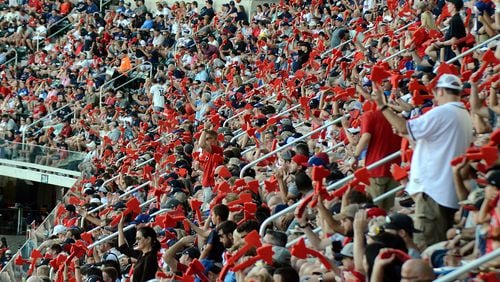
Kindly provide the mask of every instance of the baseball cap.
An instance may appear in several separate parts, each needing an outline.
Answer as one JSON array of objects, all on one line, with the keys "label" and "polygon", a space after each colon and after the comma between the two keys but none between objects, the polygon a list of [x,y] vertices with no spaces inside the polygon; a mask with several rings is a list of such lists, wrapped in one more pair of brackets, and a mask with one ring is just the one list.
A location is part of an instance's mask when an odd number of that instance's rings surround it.
[{"label": "baseball cap", "polygon": [[67,229],[66,228],[65,226],[61,225],[56,225],[53,230],[52,234],[50,235],[55,236],[59,235],[57,234],[65,233]]},{"label": "baseball cap", "polygon": [[187,255],[192,259],[196,259],[200,257],[200,252],[198,248],[194,247],[192,247],[185,249],[182,253],[182,255]]},{"label": "baseball cap", "polygon": [[412,218],[407,215],[399,213],[396,213],[386,217],[386,224],[384,224],[384,228],[386,229],[399,230],[404,230],[409,234],[417,233],[421,233],[421,231],[416,229],[415,230],[414,224]]},{"label": "baseball cap", "polygon": [[134,221],[130,222],[133,224],[146,223],[150,221],[150,216],[147,214],[139,214],[134,220]]},{"label": "baseball cap", "polygon": [[487,173],[487,182],[491,185],[496,186],[498,189],[500,186],[500,170],[496,169],[498,170],[492,170]]},{"label": "baseball cap", "polygon": [[439,79],[436,87],[438,88],[442,88],[458,90],[462,90],[462,85],[461,81],[457,76],[450,74],[443,74]]},{"label": "baseball cap", "polygon": [[342,258],[346,257],[353,258],[353,249],[354,245],[352,242],[345,245],[340,252],[340,254]]},{"label": "baseball cap", "polygon": [[306,167],[308,166],[308,162],[309,158],[306,156],[299,154],[296,155],[292,157],[292,161],[293,161],[299,165],[302,166]]},{"label": "baseball cap", "polygon": [[282,265],[290,265],[291,263],[291,255],[288,249],[285,248],[280,246],[274,246],[272,247],[273,253],[273,261],[274,261]]},{"label": "baseball cap", "polygon": [[334,215],[334,219],[336,220],[340,220],[346,218],[351,218],[353,219],[356,213],[359,209],[359,205],[357,204],[351,204],[344,208],[342,212],[341,210],[341,213]]},{"label": "baseball cap", "polygon": [[466,200],[462,201],[459,202],[460,205],[464,206],[464,209],[469,210],[479,210],[482,203],[484,199],[484,193],[485,193],[484,189],[477,188],[469,194]]},{"label": "baseball cap", "polygon": [[288,150],[285,151],[281,153],[281,157],[284,159],[282,160],[289,161],[292,159],[293,155],[292,151]]}]

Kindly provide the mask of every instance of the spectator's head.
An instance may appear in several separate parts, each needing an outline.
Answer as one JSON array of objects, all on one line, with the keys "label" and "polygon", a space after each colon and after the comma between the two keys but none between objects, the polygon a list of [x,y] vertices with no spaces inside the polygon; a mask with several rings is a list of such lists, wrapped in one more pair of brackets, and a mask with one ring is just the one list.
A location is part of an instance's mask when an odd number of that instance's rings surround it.
[{"label": "spectator's head", "polygon": [[230,249],[233,245],[234,241],[233,234],[234,230],[236,230],[237,226],[236,222],[230,221],[223,221],[217,228],[220,239],[225,248]]},{"label": "spectator's head", "polygon": [[415,229],[414,224],[412,218],[407,215],[398,213],[386,217],[386,223],[383,228],[388,232],[398,235],[402,238],[406,240],[407,239],[413,239],[413,234],[417,232],[417,233],[422,231]]},{"label": "spectator's head", "polygon": [[299,192],[303,193],[301,194],[306,194],[313,189],[312,182],[311,178],[304,172],[300,171],[302,172],[297,173],[295,177],[295,183]]},{"label": "spectator's head", "polygon": [[198,259],[200,256],[200,251],[195,247],[191,247],[186,249],[182,252],[181,258],[180,256],[179,262],[185,265],[189,265],[194,259]]},{"label": "spectator's head", "polygon": [[347,244],[342,248],[342,249],[339,254],[339,256],[342,262],[344,269],[349,270],[354,269],[353,249],[354,244],[352,242]]},{"label": "spectator's head", "polygon": [[340,221],[342,226],[344,230],[344,234],[349,237],[353,237],[353,225],[354,217],[356,213],[359,209],[359,205],[355,204],[351,204],[346,207],[338,214],[334,216],[334,219]]},{"label": "spectator's head", "polygon": [[270,244],[276,246],[285,247],[288,239],[286,233],[280,231],[272,230],[267,230],[266,234],[262,240],[264,244]]},{"label": "spectator's head", "polygon": [[460,99],[460,95],[462,91],[462,84],[460,78],[454,75],[450,74],[443,74],[439,79],[436,87],[437,89],[436,96],[438,104],[442,104],[451,101],[456,101]]},{"label": "spectator's head", "polygon": [[213,146],[218,144],[218,137],[217,132],[210,130],[208,131],[206,131],[206,142],[209,144],[207,145]]},{"label": "spectator's head", "polygon": [[229,208],[225,205],[221,204],[216,206],[215,206],[211,214],[212,218],[212,222],[216,225],[218,225],[227,220],[229,216]]},{"label": "spectator's head", "polygon": [[154,229],[150,227],[143,227],[139,229],[138,230],[136,234],[137,249],[143,252],[143,253],[151,251],[155,252],[159,250],[161,247],[159,242],[157,239],[157,235]]},{"label": "spectator's head", "polygon": [[118,276],[117,270],[115,268],[111,267],[106,267],[102,268],[103,281],[106,282],[113,282],[117,280]]},{"label": "spectator's head", "polygon": [[300,280],[299,275],[295,269],[291,267],[281,267],[277,269],[276,269],[273,276],[273,280],[276,282],[299,282]]},{"label": "spectator's head", "polygon": [[464,4],[462,0],[446,0],[447,5],[448,9],[448,10],[452,15],[457,12],[461,10],[463,8]]},{"label": "spectator's head", "polygon": [[401,282],[409,282],[414,281],[429,282],[435,280],[435,275],[431,266],[423,260],[419,259],[410,259],[403,264],[401,271]]}]

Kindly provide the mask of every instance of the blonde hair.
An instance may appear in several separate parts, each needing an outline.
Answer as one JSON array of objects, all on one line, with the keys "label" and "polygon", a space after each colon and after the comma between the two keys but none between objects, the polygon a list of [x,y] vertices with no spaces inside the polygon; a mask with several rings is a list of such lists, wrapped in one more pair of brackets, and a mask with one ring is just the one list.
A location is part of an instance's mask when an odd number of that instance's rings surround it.
[{"label": "blonde hair", "polygon": [[428,30],[437,29],[437,27],[435,21],[431,12],[427,11],[426,11],[421,14],[421,26],[427,29]]}]

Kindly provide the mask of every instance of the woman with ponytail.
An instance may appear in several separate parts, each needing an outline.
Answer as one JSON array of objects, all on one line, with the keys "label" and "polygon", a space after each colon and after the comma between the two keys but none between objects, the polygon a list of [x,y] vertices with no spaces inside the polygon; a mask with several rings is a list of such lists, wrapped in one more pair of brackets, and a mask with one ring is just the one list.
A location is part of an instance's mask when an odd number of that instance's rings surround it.
[{"label": "woman with ponytail", "polygon": [[135,248],[130,248],[127,243],[123,230],[123,216],[118,226],[119,235],[118,237],[119,251],[129,257],[129,261],[134,262],[132,280],[134,282],[142,282],[155,279],[155,275],[158,269],[157,254],[161,247],[154,229],[150,227],[142,227],[137,230]]}]

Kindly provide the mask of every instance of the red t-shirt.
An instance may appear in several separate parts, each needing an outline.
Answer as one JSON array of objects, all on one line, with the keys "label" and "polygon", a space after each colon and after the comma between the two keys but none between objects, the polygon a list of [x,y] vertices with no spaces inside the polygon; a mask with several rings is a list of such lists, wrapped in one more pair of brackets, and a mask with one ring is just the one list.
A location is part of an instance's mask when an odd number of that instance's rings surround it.
[{"label": "red t-shirt", "polygon": [[[366,156],[365,165],[367,166],[399,150],[401,142],[401,137],[393,133],[392,128],[388,121],[386,120],[381,111],[372,111],[370,112],[366,112],[361,118],[361,135],[365,133],[371,133],[371,138],[368,147]],[[371,170],[370,173],[373,177],[390,177],[391,175],[390,168],[393,163],[400,163],[400,157],[394,160]]]},{"label": "red t-shirt", "polygon": [[215,168],[219,165],[223,163],[223,149],[218,146],[212,145],[211,150],[213,152],[203,152],[203,156],[200,160],[201,165],[203,169],[202,186],[205,187],[215,187],[215,180],[214,176]]}]

